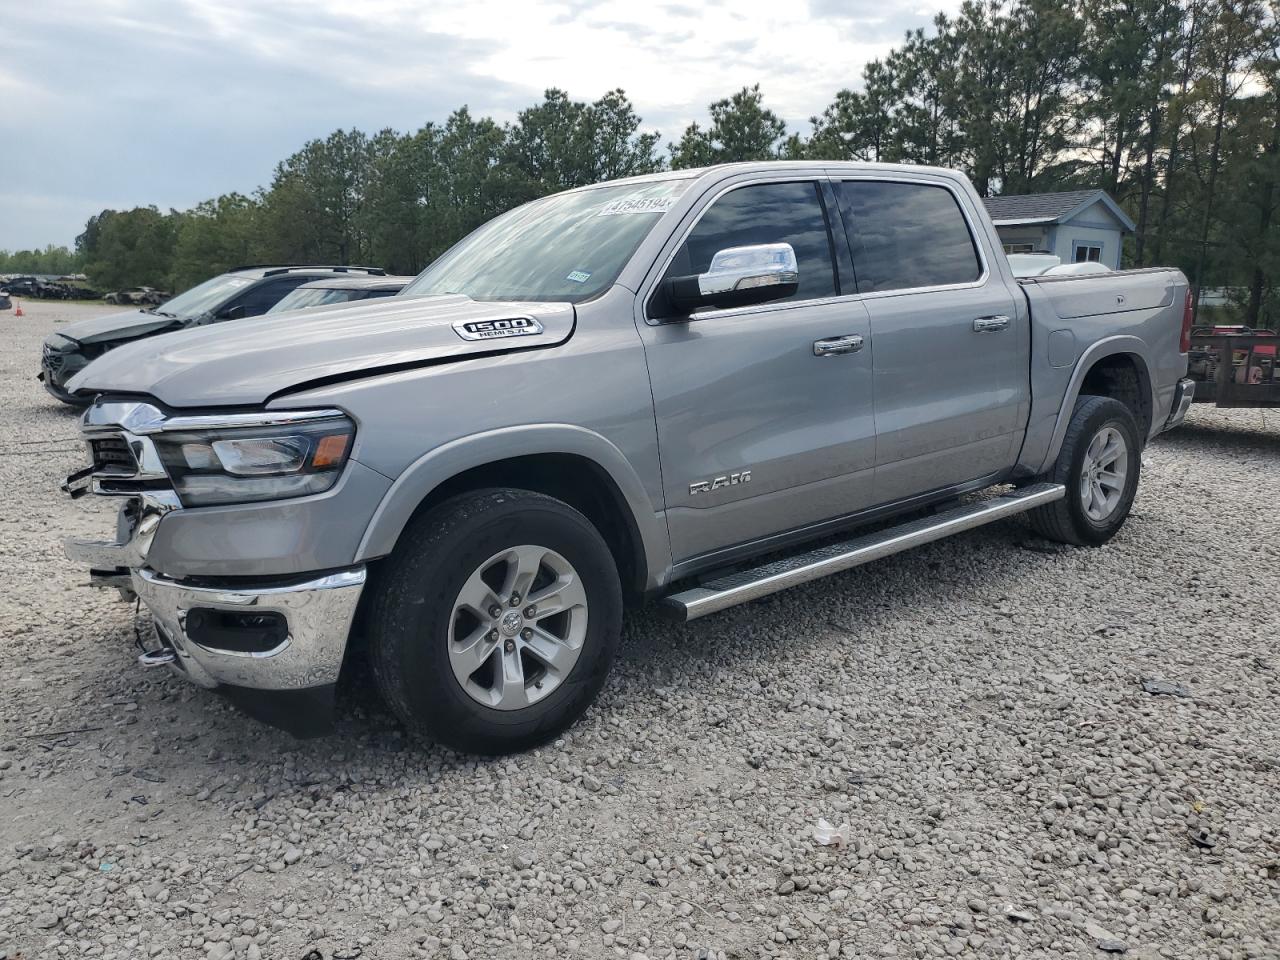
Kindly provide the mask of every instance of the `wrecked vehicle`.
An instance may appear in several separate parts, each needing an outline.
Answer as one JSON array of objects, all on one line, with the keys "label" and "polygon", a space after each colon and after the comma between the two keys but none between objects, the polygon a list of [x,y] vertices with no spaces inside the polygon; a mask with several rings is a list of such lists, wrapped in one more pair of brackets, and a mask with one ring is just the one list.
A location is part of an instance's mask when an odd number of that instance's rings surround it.
[{"label": "wrecked vehicle", "polygon": [[15,276],[0,283],[0,292],[13,296],[34,297],[41,281],[33,276]]},{"label": "wrecked vehicle", "polygon": [[57,300],[70,299],[78,295],[75,287],[59,280],[49,280],[41,277],[25,276],[12,278],[0,284],[0,292],[29,298]]},{"label": "wrecked vehicle", "polygon": [[63,326],[44,340],[39,379],[50,394],[64,403],[83,406],[85,399],[76,397],[64,387],[69,379],[107,351],[136,340],[189,327],[260,316],[298,286],[316,279],[353,274],[383,276],[384,272],[376,268],[349,266],[296,266],[258,265],[239,267],[200,284],[157,306],[78,321]]},{"label": "wrecked vehicle", "polygon": [[168,294],[150,287],[144,286],[109,292],[102,297],[105,302],[114,305],[158,305],[170,298]]},{"label": "wrecked vehicle", "polygon": [[1173,268],[1015,281],[980,199],[961,173],[915,166],[769,162],[671,172],[577,189],[531,202],[482,226],[443,255],[397,297],[179,334],[114,351],[71,380],[68,390],[92,403],[82,420],[92,464],[68,478],[67,489],[121,500],[116,538],[65,545],[97,584],[140,598],[155,623],[141,664],[167,668],[298,734],[324,729],[348,653],[361,646],[385,700],[409,728],[464,751],[499,754],[550,740],[584,712],[601,689],[617,650],[624,604],[651,597],[674,619],[690,620],[1018,513],[1044,536],[1076,545],[1103,545],[1123,526],[1137,488],[1144,443],[1182,421],[1194,390],[1185,377],[1190,313],[1186,278]]}]

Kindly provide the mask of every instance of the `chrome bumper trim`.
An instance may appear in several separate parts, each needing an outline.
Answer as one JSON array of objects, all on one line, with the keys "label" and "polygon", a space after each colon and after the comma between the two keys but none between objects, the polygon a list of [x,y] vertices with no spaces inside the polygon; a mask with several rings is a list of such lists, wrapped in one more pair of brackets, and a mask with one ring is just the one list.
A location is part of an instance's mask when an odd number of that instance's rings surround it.
[{"label": "chrome bumper trim", "polygon": [[132,543],[119,543],[115,541],[89,540],[67,537],[62,540],[63,550],[68,559],[93,571],[110,571],[125,567],[136,566],[142,562]]},{"label": "chrome bumper trim", "polygon": [[[162,641],[172,646],[177,657],[173,668],[203,688],[225,684],[267,690],[289,690],[333,684],[338,678],[350,630],[366,579],[365,567],[359,566],[295,583],[230,589],[194,586],[173,580],[145,568],[132,571],[133,589],[152,614]],[[286,618],[288,637],[275,649],[257,654],[203,647],[190,639],[185,630],[187,612],[196,607],[238,611],[278,612]]]},{"label": "chrome bumper trim", "polygon": [[161,409],[150,403],[135,401],[108,401],[96,403],[86,411],[82,423],[86,434],[100,429],[115,430],[120,429],[136,438],[159,433],[283,425],[346,417],[342,410],[331,408],[292,410],[288,409],[239,414],[211,414],[167,416]]},{"label": "chrome bumper trim", "polygon": [[[111,571],[123,568],[134,569],[145,566],[147,555],[156,530],[165,514],[181,507],[176,494],[171,491],[161,490],[132,494],[136,501],[136,507],[123,506],[117,526],[118,539],[113,541],[84,539],[72,537],[63,538],[62,544],[65,555],[72,561],[87,567],[92,571]],[[129,509],[136,509],[136,514],[130,516]]]},{"label": "chrome bumper trim", "polygon": [[1171,411],[1162,431],[1170,430],[1178,426],[1183,422],[1194,399],[1196,388],[1196,381],[1189,378],[1183,378],[1177,384]]}]

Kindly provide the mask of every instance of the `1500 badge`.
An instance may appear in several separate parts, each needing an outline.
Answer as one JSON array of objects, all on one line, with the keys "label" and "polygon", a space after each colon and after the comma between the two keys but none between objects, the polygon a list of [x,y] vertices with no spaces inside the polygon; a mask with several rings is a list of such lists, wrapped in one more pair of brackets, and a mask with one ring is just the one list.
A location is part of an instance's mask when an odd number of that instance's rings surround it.
[{"label": "1500 badge", "polygon": [[689,491],[690,495],[708,492],[731,486],[751,482],[751,470],[745,470],[707,480],[699,481],[690,484]]},{"label": "1500 badge", "polygon": [[477,321],[457,321],[452,324],[454,331],[464,340],[475,341],[543,334],[543,328],[540,322],[530,317],[514,317],[495,320]]}]

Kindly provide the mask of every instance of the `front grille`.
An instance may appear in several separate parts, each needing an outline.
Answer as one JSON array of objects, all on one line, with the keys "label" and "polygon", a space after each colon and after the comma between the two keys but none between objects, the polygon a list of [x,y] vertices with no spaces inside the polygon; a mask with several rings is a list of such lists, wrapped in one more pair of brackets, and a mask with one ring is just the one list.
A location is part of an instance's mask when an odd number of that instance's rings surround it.
[{"label": "front grille", "polygon": [[43,350],[43,362],[45,367],[50,371],[55,373],[60,372],[64,364],[65,356],[61,353],[52,349],[48,345],[44,345]]},{"label": "front grille", "polygon": [[117,434],[93,438],[89,441],[92,453],[94,472],[122,476],[132,476],[138,472],[138,465],[135,457],[126,440]]}]

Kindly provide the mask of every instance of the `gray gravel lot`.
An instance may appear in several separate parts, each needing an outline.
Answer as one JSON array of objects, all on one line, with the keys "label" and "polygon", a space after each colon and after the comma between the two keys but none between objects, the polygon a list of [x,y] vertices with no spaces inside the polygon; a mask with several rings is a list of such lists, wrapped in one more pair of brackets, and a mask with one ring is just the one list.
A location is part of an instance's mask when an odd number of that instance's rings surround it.
[{"label": "gray gravel lot", "polygon": [[[643,612],[628,617],[623,655],[600,703],[561,742],[522,756],[481,763],[405,739],[364,683],[343,694],[338,735],[302,743],[243,718],[217,696],[133,667],[133,608],[87,587],[56,544],[62,534],[105,535],[112,527],[105,504],[64,499],[56,484],[82,461],[74,414],[46,396],[33,379],[41,339],[59,323],[97,310],[24,301],[25,319],[0,312],[0,548],[5,586],[0,614],[0,957],[398,958],[403,957],[1105,957],[1121,943],[1136,958],[1280,957],[1280,414],[1195,409],[1187,426],[1150,447],[1133,519],[1113,544],[1098,550],[1058,548],[1011,521],[678,628]],[[811,831],[819,817],[851,827],[847,849],[815,845]],[[1143,676],[1184,684],[1191,696],[1155,696],[1142,690]]]}]

